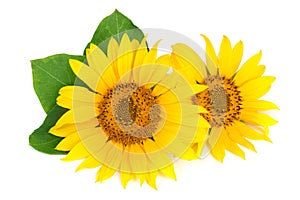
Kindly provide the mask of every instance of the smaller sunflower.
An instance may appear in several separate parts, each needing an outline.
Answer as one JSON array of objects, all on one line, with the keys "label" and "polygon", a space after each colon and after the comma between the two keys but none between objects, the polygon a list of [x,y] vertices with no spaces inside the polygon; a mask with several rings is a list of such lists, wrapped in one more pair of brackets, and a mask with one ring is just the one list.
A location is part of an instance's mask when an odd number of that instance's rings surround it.
[{"label": "smaller sunflower", "polygon": [[119,45],[112,36],[108,44],[107,55],[97,46],[92,44],[87,51],[87,64],[76,60],[69,60],[73,73],[88,86],[68,86],[61,88],[57,101],[58,105],[69,109],[57,122],[55,126],[51,128],[50,133],[64,138],[55,149],[69,152],[63,160],[70,161],[84,159],[78,168],[79,169],[100,167],[97,176],[97,181],[101,182],[113,176],[116,172],[120,173],[122,184],[125,188],[129,180],[140,179],[141,185],[145,180],[151,187],[156,188],[155,181],[158,173],[174,179],[176,178],[173,167],[174,157],[184,157],[188,159],[197,159],[194,153],[189,147],[190,143],[197,138],[200,143],[201,135],[196,137],[196,132],[199,121],[198,114],[201,110],[199,106],[192,105],[189,97],[206,89],[206,87],[197,84],[189,85],[183,77],[175,73],[169,73],[169,54],[157,58],[157,50],[158,42],[148,51],[145,37],[140,44],[137,40],[130,40],[127,34],[124,34]]},{"label": "smaller sunflower", "polygon": [[[253,56],[240,66],[243,53],[243,45],[242,41],[238,42],[233,48],[229,39],[224,35],[220,48],[219,56],[217,56],[211,42],[206,36],[202,35],[206,43],[206,62],[203,61],[198,54],[187,45],[179,43],[173,46],[173,50],[171,58],[174,67],[189,80],[191,84],[202,84],[207,86],[207,89],[197,94],[194,98],[194,103],[204,107],[209,112],[200,114],[203,117],[209,122],[211,126],[208,130],[207,146],[211,153],[217,160],[222,162],[225,156],[225,149],[245,160],[245,152],[239,147],[242,146],[251,150],[256,151],[254,145],[247,139],[256,140],[263,140],[271,142],[268,136],[269,132],[268,127],[278,123],[273,118],[263,112],[265,111],[278,108],[274,103],[259,99],[268,92],[275,79],[273,76],[262,76],[266,66],[259,64],[262,55],[261,51]],[[199,154],[202,150],[202,143],[199,147],[197,143],[193,143],[192,147]]]}]

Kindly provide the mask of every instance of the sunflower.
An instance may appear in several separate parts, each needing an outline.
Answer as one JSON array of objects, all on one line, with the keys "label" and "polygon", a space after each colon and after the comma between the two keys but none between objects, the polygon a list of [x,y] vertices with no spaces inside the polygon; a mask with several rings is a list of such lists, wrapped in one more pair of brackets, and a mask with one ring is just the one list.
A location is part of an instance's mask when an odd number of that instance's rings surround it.
[{"label": "sunflower", "polygon": [[140,43],[136,40],[131,41],[127,34],[123,34],[119,45],[113,36],[108,43],[107,53],[103,52],[99,47],[93,44],[86,51],[87,61],[83,63],[77,60],[69,60],[70,66],[78,78],[84,82],[87,86],[77,85],[60,88],[57,104],[62,107],[69,109],[50,130],[50,133],[63,138],[55,149],[69,152],[63,161],[83,160],[76,170],[99,167],[97,174],[96,181],[101,182],[113,176],[116,172],[120,173],[121,184],[125,188],[129,180],[140,179],[141,186],[145,181],[152,187],[156,189],[156,176],[160,174],[176,180],[173,166],[174,158],[181,157],[188,159],[197,159],[196,155],[189,146],[191,142],[196,140],[201,143],[205,136],[197,134],[197,127],[200,122],[198,115],[202,108],[191,103],[190,96],[205,90],[205,86],[194,84],[190,85],[180,74],[170,71],[170,55],[166,54],[157,59],[158,41],[149,51],[146,44],[146,36]]},{"label": "sunflower", "polygon": [[[268,127],[277,123],[273,118],[262,112],[272,109],[279,109],[274,103],[259,99],[268,92],[275,78],[271,76],[262,76],[266,66],[259,64],[262,55],[261,51],[253,56],[240,66],[243,53],[243,44],[240,40],[233,48],[229,39],[224,35],[220,48],[219,55],[217,56],[210,40],[204,35],[202,35],[206,43],[206,62],[203,61],[197,53],[188,46],[181,43],[175,44],[172,48],[173,50],[171,58],[174,67],[189,80],[191,84],[197,83],[206,85],[207,89],[197,94],[193,98],[194,103],[202,106],[209,112],[200,114],[203,117],[209,122],[211,126],[208,130],[208,137],[206,145],[213,157],[222,162],[225,156],[225,150],[245,159],[245,152],[239,147],[242,146],[251,150],[256,151],[254,145],[248,140],[263,140],[271,142],[268,136],[269,131]],[[202,152],[202,143],[200,148],[196,142],[192,146],[195,151]]]}]

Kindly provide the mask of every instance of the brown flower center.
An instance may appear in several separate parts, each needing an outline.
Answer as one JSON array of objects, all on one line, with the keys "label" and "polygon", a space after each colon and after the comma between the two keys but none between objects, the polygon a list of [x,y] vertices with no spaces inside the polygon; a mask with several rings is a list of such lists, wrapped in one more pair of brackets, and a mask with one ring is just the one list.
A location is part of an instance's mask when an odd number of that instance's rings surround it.
[{"label": "brown flower center", "polygon": [[153,139],[153,135],[157,130],[161,121],[160,113],[161,113],[160,107],[157,103],[157,98],[152,95],[152,91],[142,86],[138,87],[135,83],[125,83],[123,84],[118,84],[112,89],[107,90],[107,91],[98,107],[100,110],[100,114],[98,117],[99,124],[107,136],[109,141],[122,144],[125,147],[134,144],[142,144],[147,139]]},{"label": "brown flower center", "polygon": [[203,107],[210,112],[208,113],[201,114],[210,124],[213,127],[229,126],[235,121],[240,119],[242,100],[242,96],[241,98],[240,92],[232,79],[230,79],[216,75],[210,75],[205,78],[204,82],[208,87],[207,89],[197,94],[196,95],[199,105],[203,106]]}]

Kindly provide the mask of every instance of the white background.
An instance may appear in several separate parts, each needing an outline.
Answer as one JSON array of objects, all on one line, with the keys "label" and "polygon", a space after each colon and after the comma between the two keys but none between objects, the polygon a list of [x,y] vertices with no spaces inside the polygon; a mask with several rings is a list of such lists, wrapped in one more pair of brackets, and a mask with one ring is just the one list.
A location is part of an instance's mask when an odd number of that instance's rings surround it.
[{"label": "white background", "polygon": [[[43,0],[14,0],[0,2],[0,11],[1,99],[0,151],[1,155],[0,174],[0,199],[106,199],[110,198],[131,199],[169,199],[173,198],[220,199],[300,199],[299,190],[300,179],[299,150],[299,100],[299,52],[300,41],[299,22],[300,16],[297,1],[275,1],[205,0],[190,1],[158,0],[145,1],[137,0],[96,0]],[[117,175],[102,184],[94,183],[96,170],[74,172],[78,162],[67,163],[60,161],[60,156],[49,156],[33,150],[28,144],[28,135],[41,124],[45,115],[33,90],[30,60],[44,57],[58,53],[80,54],[91,37],[99,22],[106,16],[112,13],[116,7],[141,28],[165,28],[184,34],[204,46],[200,33],[207,34],[218,49],[223,34],[226,34],[234,43],[242,39],[245,46],[245,59],[262,49],[263,53],[262,63],[267,66],[266,75],[275,75],[277,79],[270,93],[264,98],[276,102],[282,110],[271,112],[272,116],[279,120],[279,124],[271,128],[270,136],[274,143],[254,142],[258,153],[254,153],[246,150],[246,162],[228,153],[224,163],[220,164],[211,157],[200,161],[186,162],[182,161],[175,164],[177,175],[177,182],[162,177],[157,180],[158,192],[145,185],[141,188],[137,182],[130,182],[126,190],[123,189]]]}]

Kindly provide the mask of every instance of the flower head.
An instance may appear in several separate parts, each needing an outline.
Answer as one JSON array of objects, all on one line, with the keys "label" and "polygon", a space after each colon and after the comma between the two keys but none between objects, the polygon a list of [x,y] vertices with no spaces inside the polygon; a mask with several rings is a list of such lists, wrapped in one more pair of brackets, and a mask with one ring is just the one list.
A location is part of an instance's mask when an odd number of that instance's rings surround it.
[{"label": "flower head", "polygon": [[70,109],[61,117],[50,131],[53,134],[64,138],[55,149],[69,152],[63,160],[68,161],[84,159],[78,168],[79,169],[100,167],[97,176],[97,181],[102,182],[120,171],[121,183],[125,187],[130,179],[140,179],[141,185],[145,180],[151,187],[156,188],[155,180],[158,174],[162,174],[171,178],[176,179],[173,167],[173,156],[191,159],[197,158],[188,145],[197,138],[201,138],[196,132],[199,121],[198,115],[199,111],[199,106],[191,104],[190,97],[194,94],[200,92],[207,88],[197,84],[189,85],[183,77],[175,72],[169,74],[169,54],[157,58],[158,42],[148,51],[145,38],[140,44],[137,40],[130,40],[127,34],[124,34],[119,45],[113,36],[108,43],[107,54],[98,47],[92,43],[87,51],[87,62],[83,63],[76,60],[70,60],[70,66],[78,78],[84,82],[87,86],[67,86],[58,91],[60,95],[57,99],[57,105]]},{"label": "flower head", "polygon": [[[254,145],[247,139],[270,141],[268,134],[268,127],[278,122],[262,111],[279,108],[271,102],[258,99],[268,92],[275,78],[271,76],[262,76],[266,66],[259,64],[262,55],[261,51],[253,56],[240,66],[243,53],[243,44],[240,40],[233,48],[229,39],[224,35],[220,48],[219,56],[217,56],[212,44],[206,36],[202,35],[206,43],[206,62],[204,62],[196,52],[186,45],[180,43],[173,46],[172,61],[177,69],[182,74],[193,84],[196,83],[207,85],[207,89],[197,94],[194,98],[194,103],[204,107],[209,112],[200,114],[212,125],[208,132],[208,136],[207,145],[210,149],[213,156],[219,161],[223,161],[225,154],[225,149],[240,157],[245,158],[244,152],[239,145],[247,148],[256,152]],[[192,145],[194,149],[200,152],[197,143]]]}]

